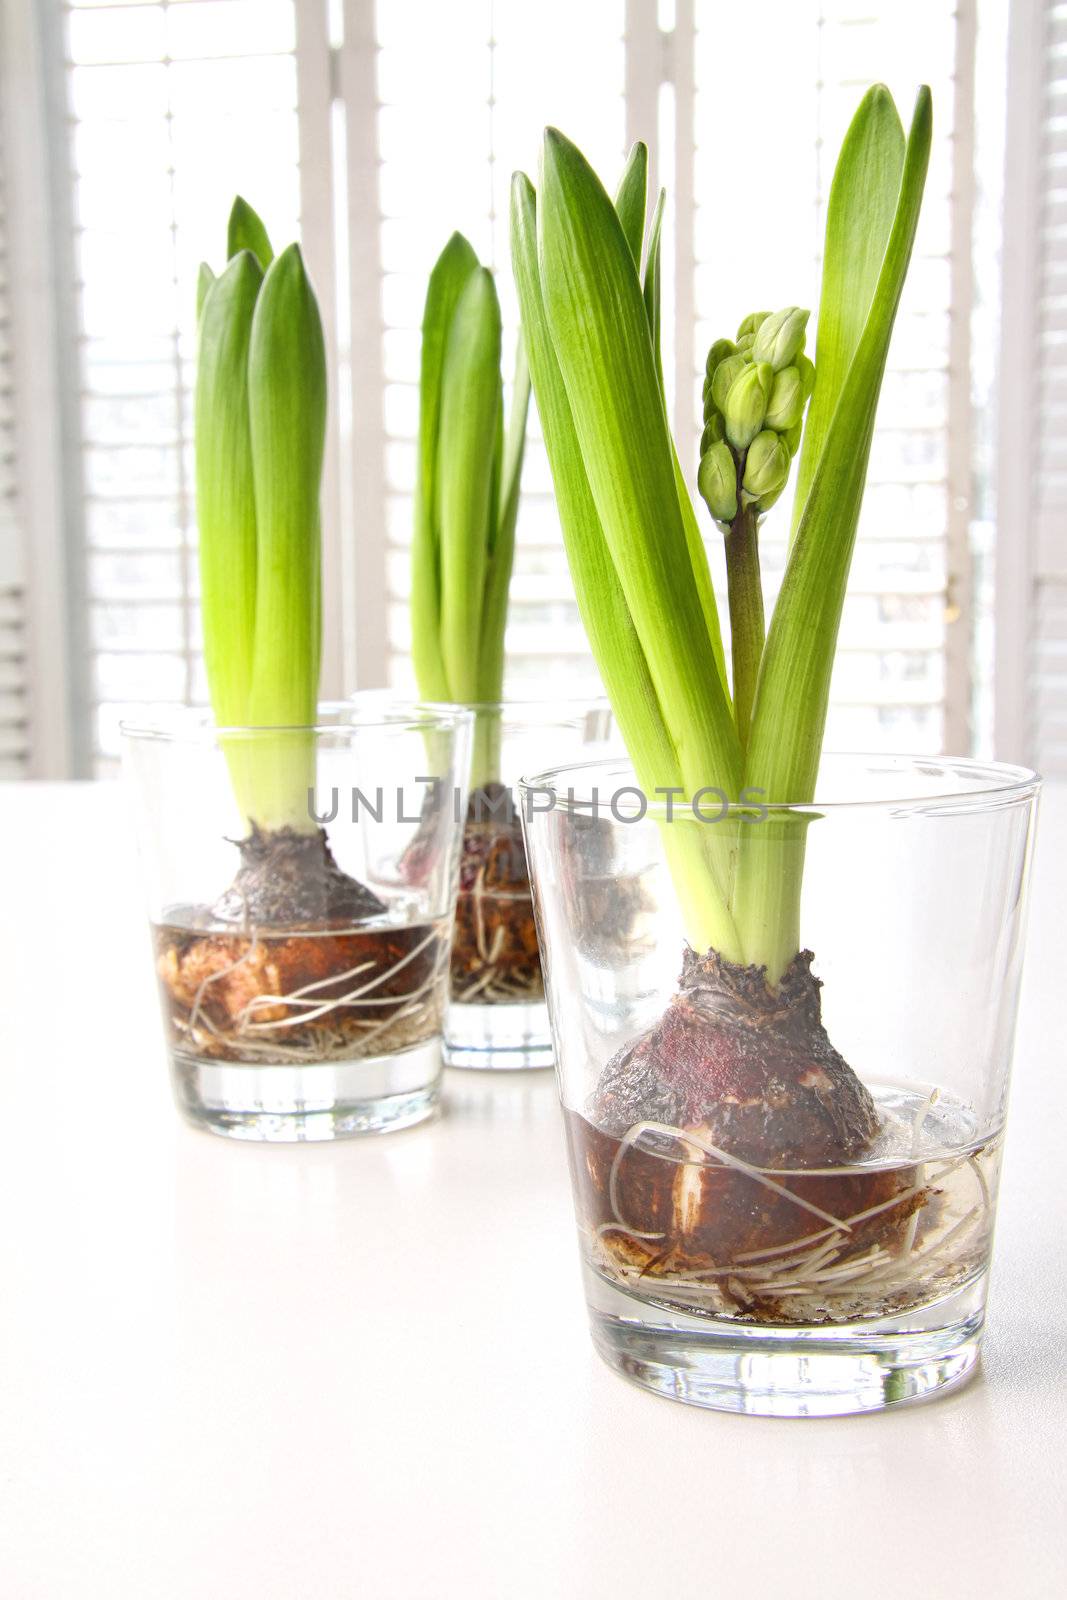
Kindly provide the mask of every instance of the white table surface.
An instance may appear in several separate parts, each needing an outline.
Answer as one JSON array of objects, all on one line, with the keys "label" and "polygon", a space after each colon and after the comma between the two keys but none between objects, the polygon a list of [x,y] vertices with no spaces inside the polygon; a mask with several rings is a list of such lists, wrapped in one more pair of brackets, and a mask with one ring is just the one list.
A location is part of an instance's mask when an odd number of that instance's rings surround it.
[{"label": "white table surface", "polygon": [[1067,789],[1046,794],[984,1368],[967,1389],[926,1406],[830,1422],[765,1420],[695,1411],[631,1387],[598,1362],[586,1333],[558,1108],[550,1074],[518,1079],[451,1074],[443,1120],[393,1137],[300,1147],[248,1147],[189,1130],[172,1110],[136,873],[121,794],[112,786],[0,786],[0,1597],[12,1600],[331,1600],[335,1597],[572,1597],[783,1595],[788,1600],[1054,1596],[1067,1581],[1065,1171],[1064,933],[1067,922]]}]

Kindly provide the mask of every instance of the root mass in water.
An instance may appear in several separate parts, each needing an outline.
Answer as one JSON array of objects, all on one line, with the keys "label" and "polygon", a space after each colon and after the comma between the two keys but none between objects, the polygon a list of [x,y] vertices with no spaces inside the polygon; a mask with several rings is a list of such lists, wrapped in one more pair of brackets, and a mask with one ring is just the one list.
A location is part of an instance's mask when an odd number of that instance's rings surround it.
[{"label": "root mass in water", "polygon": [[928,1162],[918,1161],[934,1096],[923,1103],[901,1142],[898,1111],[880,1108],[826,1035],[809,951],[797,956],[776,991],[768,988],[762,970],[687,951],[679,991],[659,1023],[607,1063],[584,1115],[568,1111],[568,1138],[591,1266],[632,1293],[694,1313],[787,1323],[855,1320],[935,1298],[985,1264],[990,1220],[989,1188],[995,1143]]},{"label": "root mass in water", "polygon": [[258,1065],[296,1065],[375,1056],[412,1048],[434,1035],[441,1026],[447,973],[447,925],[443,922],[389,923],[385,904],[372,891],[337,867],[322,829],[308,835],[284,828],[272,833],[255,828],[239,845],[242,862],[232,885],[212,907],[177,908],[168,921],[155,927],[156,962],[173,1048],[198,1059]]},{"label": "root mass in water", "polygon": [[530,1003],[542,999],[544,994],[528,869],[520,822],[507,789],[496,783],[472,793],[465,823],[451,964],[451,997],[453,1002],[487,1004]]}]

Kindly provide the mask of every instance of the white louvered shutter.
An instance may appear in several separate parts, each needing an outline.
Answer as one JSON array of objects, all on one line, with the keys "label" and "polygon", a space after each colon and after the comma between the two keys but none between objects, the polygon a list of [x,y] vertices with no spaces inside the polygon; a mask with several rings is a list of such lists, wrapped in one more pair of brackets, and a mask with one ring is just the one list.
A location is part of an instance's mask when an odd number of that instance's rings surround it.
[{"label": "white louvered shutter", "polygon": [[1067,775],[1067,265],[1067,3],[1063,0],[1016,0],[1011,9],[1004,209],[1004,252],[999,431],[997,447],[996,612],[996,748],[999,756],[1025,762],[1050,776]]},{"label": "white louvered shutter", "polygon": [[95,754],[99,768],[116,755],[119,718],[151,702],[205,698],[198,618],[191,423],[196,271],[202,257],[219,269],[224,262],[226,217],[235,191],[243,193],[262,214],[273,238],[288,242],[300,230],[294,0],[171,0],[167,3],[113,5],[75,2],[67,6],[67,73],[71,118],[79,324],[78,360],[85,492],[85,577]]},{"label": "white louvered shutter", "polygon": [[[1067,775],[1067,5],[1060,0],[1046,7],[1044,38],[1045,79],[1041,99],[1042,128],[1041,193],[1038,227],[1039,278],[1037,348],[1039,410],[1034,485],[1036,551],[1033,603],[1032,695],[1028,758],[1046,775]],[[1013,536],[1006,514],[1004,528],[1006,539]]]},{"label": "white louvered shutter", "polygon": [[26,704],[26,610],[24,534],[18,494],[17,453],[14,420],[14,376],[10,334],[11,314],[4,151],[0,134],[0,780],[25,776],[29,753],[29,735]]}]

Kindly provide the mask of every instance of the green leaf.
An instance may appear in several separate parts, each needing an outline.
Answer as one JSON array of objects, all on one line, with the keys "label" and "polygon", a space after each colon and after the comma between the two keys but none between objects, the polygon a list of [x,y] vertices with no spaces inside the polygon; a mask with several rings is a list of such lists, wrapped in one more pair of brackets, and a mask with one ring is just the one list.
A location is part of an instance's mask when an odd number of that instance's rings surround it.
[{"label": "green leaf", "polygon": [[[256,629],[249,721],[256,726],[305,726],[314,722],[320,665],[321,628],[319,496],[326,427],[326,364],[321,318],[298,245],[291,245],[274,260],[264,279],[255,310],[249,350],[249,408],[258,538]],[[255,782],[261,811],[256,820],[265,826],[309,827],[305,793],[309,756],[313,774],[313,743],[306,748],[290,739],[279,743],[276,761],[266,757]]]},{"label": "green leaf", "polygon": [[[673,440],[671,444],[674,476],[692,569],[699,596],[710,646],[725,698],[729,703],[729,691],[719,617],[706,548]],[[643,295],[653,347],[657,379],[666,417],[667,407],[661,356],[661,284],[660,263],[662,227],[666,202],[666,191],[661,188],[652,221],[643,284]]]},{"label": "green leaf", "polygon": [[904,134],[893,98],[883,85],[875,85],[864,95],[843,141],[830,188],[815,359],[817,377],[803,436],[793,505],[792,532],[795,536],[842,389],[873,298],[895,213],[905,148]]},{"label": "green leaf", "polygon": [[[837,638],[861,506],[880,390],[896,313],[911,257],[929,160],[932,120],[930,91],[924,87],[918,95],[897,191],[894,216],[875,285],[826,436],[789,557],[762,660],[746,769],[746,784],[761,789],[769,802],[803,803],[812,800],[819,767]],[[792,861],[787,871],[755,841],[743,851],[737,879],[737,911],[750,959],[766,960],[773,980],[797,949],[802,851],[786,825],[779,827]],[[843,241],[869,227],[874,203],[869,191],[875,181],[890,187],[896,137],[891,118],[879,117],[882,145],[868,146],[871,165],[867,181],[838,186],[838,210],[834,225]],[[843,311],[824,295],[824,305],[842,321],[857,317],[854,305]],[[854,286],[840,281],[839,293],[850,302]],[[822,381],[820,342],[815,394]],[[844,158],[848,172],[854,155],[851,149]]]},{"label": "green leaf", "polygon": [[478,265],[477,255],[466,239],[459,232],[453,234],[441,253],[429,279],[422,325],[418,454],[414,512],[411,612],[413,665],[420,694],[429,700],[448,701],[451,695],[441,650],[440,551],[437,524],[437,478],[442,374],[448,337],[458,300]]},{"label": "green leaf", "polygon": [[643,782],[670,784],[681,780],[677,754],[658,703],[645,657],[612,562],[589,485],[544,307],[537,253],[536,194],[527,176],[518,172],[512,181],[511,254],[521,312],[524,341],[580,614],[622,732]]},{"label": "green leaf", "polygon": [[491,272],[480,266],[471,275],[457,302],[446,347],[441,386],[438,456],[443,468],[436,475],[436,513],[440,544],[441,598],[441,654],[452,700],[466,702],[479,699],[479,648],[488,560],[496,514],[492,465],[497,454],[502,407],[500,309]]},{"label": "green leaf", "polygon": [[[685,786],[673,729],[669,728],[606,540],[587,474],[545,307],[538,259],[536,197],[528,178],[520,172],[512,181],[511,252],[522,317],[523,333],[579,611],[623,737],[643,789],[651,796],[658,787],[680,792]],[[715,860],[707,827],[667,826],[663,836],[685,923],[694,942],[727,951],[738,948],[735,929],[725,901],[725,865]]]},{"label": "green leaf", "polygon": [[199,323],[197,379],[195,393],[195,464],[202,621],[206,671],[213,709],[218,723],[227,727],[247,722],[251,686],[256,607],[257,526],[248,401],[248,355],[255,308],[263,276],[253,255],[241,251],[210,286],[203,302]]},{"label": "green leaf", "polygon": [[196,316],[199,321],[208,292],[216,280],[215,275],[209,265],[205,262],[201,262],[198,269],[196,296]]},{"label": "green leaf", "polygon": [[580,152],[555,129],[545,133],[542,198],[538,216],[542,288],[548,324],[599,522],[662,707],[668,708],[684,786],[690,795],[710,783],[736,795],[740,780],[740,749],[719,676],[692,642],[708,635],[679,504],[672,445],[667,428],[644,301],[630,247],[609,197]]},{"label": "green leaf", "polygon": [[640,272],[646,215],[647,195],[648,153],[646,144],[638,140],[632,147],[616,195],[614,205],[636,269]]},{"label": "green leaf", "polygon": [[256,212],[240,195],[234,201],[228,222],[227,237],[227,260],[242,250],[248,250],[255,256],[264,274],[273,261],[273,252],[265,226]]},{"label": "green leaf", "polygon": [[666,191],[661,188],[653,215],[643,282],[643,293],[654,353],[659,386],[666,406],[661,349],[661,270],[660,266],[662,229],[666,200]]},{"label": "green leaf", "polygon": [[520,337],[516,358],[511,408],[503,456],[493,545],[489,553],[489,569],[486,583],[479,658],[479,700],[485,703],[502,699],[506,623],[510,581],[512,572],[528,409],[531,390],[529,368]]}]

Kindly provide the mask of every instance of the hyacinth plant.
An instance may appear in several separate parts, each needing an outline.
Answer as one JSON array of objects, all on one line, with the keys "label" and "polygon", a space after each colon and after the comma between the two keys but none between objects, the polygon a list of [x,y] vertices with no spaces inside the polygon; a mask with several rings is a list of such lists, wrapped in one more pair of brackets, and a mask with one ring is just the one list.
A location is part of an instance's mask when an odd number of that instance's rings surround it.
[{"label": "hyacinth plant", "polygon": [[[195,402],[196,487],[204,653],[210,698],[247,836],[240,843],[242,865],[233,889],[213,910],[221,919],[288,924],[319,914],[354,919],[382,910],[376,895],[338,870],[310,804],[316,777],[315,724],[321,655],[321,565],[320,492],[326,428],[327,385],[324,338],[318,304],[297,243],[275,256],[266,229],[256,212],[238,196],[229,215],[226,268],[217,276],[203,263],[198,280],[198,357]],[[238,729],[270,730],[251,737]]]},{"label": "hyacinth plant", "polygon": [[[582,154],[556,129],[545,132],[540,195],[523,173],[512,182],[512,251],[529,361],[580,611],[641,787],[691,797],[711,785],[737,802],[753,794],[773,808],[763,825],[664,826],[663,836],[690,946],[739,967],[761,969],[773,990],[798,956],[804,824],[774,814],[773,804],[803,804],[814,799],[836,644],[892,326],[909,264],[929,159],[932,102],[922,89],[907,139],[888,90],[878,85],[865,95],[844,140],[829,196],[815,366],[803,351],[807,313],[795,307],[745,318],[734,341],[718,341],[709,355],[699,487],[726,541],[733,671],[728,677],[707,558],[668,426],[659,353],[659,240],[664,198],[660,195],[644,251],[647,155],[639,144],[632,153],[614,204]],[[793,456],[799,456],[791,544],[784,581],[765,635],[757,532],[763,514],[784,490]]]},{"label": "hyacinth plant", "polygon": [[[800,904],[807,827],[819,768],[833,661],[891,333],[913,246],[931,144],[930,93],[921,90],[907,140],[888,91],[878,86],[865,96],[844,140],[830,192],[814,366],[804,352],[807,313],[796,306],[745,317],[734,340],[716,342],[709,357],[698,486],[725,538],[733,672],[727,672],[706,552],[669,430],[658,350],[660,197],[644,249],[647,154],[635,147],[614,204],[580,152],[554,129],[546,134],[539,196],[523,174],[513,180],[512,248],[529,361],[580,610],[641,789],[656,816],[685,934],[677,988],[657,1021],[602,1064],[590,1099],[565,1113],[596,1268],[623,1285],[671,1284],[670,1293],[707,1311],[789,1321],[798,1314],[788,1268],[751,1264],[793,1257],[812,1273],[823,1250],[849,1275],[903,1248],[925,1191],[912,1169],[856,1171],[883,1126],[873,1095],[826,1034],[812,952],[800,949]],[[760,519],[785,488],[793,458],[799,460],[792,536],[783,583],[766,631],[759,565]],[[693,802],[710,788],[727,798],[722,818],[698,822]],[[746,1287],[753,1271],[766,1276],[758,1293]]]},{"label": "hyacinth plant", "polygon": [[412,653],[419,693],[427,699],[475,706],[470,799],[464,830],[451,970],[452,999],[460,1003],[497,1004],[540,997],[542,990],[527,864],[520,829],[501,770],[501,715],[507,615],[530,391],[529,372],[521,338],[518,345],[510,413],[505,427],[501,353],[501,316],[495,281],[464,236],[455,232],[445,246],[429,278],[422,329],[417,480],[414,513],[411,603]]},{"label": "hyacinth plant", "polygon": [[[412,655],[420,695],[429,700],[486,706],[501,701],[505,635],[530,387],[529,373],[520,340],[510,416],[505,430],[501,353],[501,315],[493,274],[480,264],[471,244],[458,232],[449,239],[430,276],[422,327],[418,459],[412,562]],[[476,713],[471,785],[477,791],[499,780],[499,721],[489,710]]]}]

